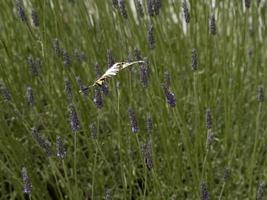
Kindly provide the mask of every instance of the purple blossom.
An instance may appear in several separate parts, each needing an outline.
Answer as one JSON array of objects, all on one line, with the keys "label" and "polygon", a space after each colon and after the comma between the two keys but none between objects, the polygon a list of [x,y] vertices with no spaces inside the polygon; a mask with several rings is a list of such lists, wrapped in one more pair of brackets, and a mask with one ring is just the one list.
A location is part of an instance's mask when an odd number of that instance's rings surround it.
[{"label": "purple blossom", "polygon": [[66,157],[66,147],[65,149],[64,144],[62,138],[59,136],[57,136],[56,139],[56,151],[57,149],[56,153],[58,158],[63,159]]},{"label": "purple blossom", "polygon": [[77,113],[76,112],[75,108],[73,104],[69,104],[68,108],[69,116],[70,125],[73,132],[78,132],[80,129],[80,124]]},{"label": "purple blossom", "polygon": [[171,92],[168,88],[164,87],[164,91],[167,102],[171,107],[175,107],[176,105],[176,99],[174,93]]},{"label": "purple blossom", "polygon": [[129,118],[131,125],[131,130],[133,133],[137,133],[138,131],[138,126],[136,117],[135,113],[132,108],[129,108],[128,111]]},{"label": "purple blossom", "polygon": [[28,175],[26,167],[23,167],[21,171],[21,173],[23,184],[23,193],[28,194],[30,194],[32,190],[32,184],[30,179]]}]

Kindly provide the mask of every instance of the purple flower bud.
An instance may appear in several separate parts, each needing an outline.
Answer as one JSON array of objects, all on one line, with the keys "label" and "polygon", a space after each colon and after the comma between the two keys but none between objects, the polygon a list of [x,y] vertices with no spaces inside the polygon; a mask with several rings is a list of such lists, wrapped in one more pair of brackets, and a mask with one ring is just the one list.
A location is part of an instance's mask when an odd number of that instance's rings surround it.
[{"label": "purple flower bud", "polygon": [[41,65],[41,62],[39,58],[37,58],[34,60],[32,56],[29,56],[28,59],[28,65],[30,73],[34,76],[38,76],[39,74],[40,69]]},{"label": "purple flower bud", "polygon": [[196,49],[192,49],[192,70],[195,71],[196,71],[198,66],[197,59],[197,54]]},{"label": "purple flower bud", "polygon": [[148,86],[149,78],[149,74],[148,61],[149,60],[145,59],[145,63],[142,63],[140,67],[140,80],[143,87],[147,87]]},{"label": "purple flower bud", "polygon": [[147,36],[148,41],[150,49],[154,49],[155,47],[155,42],[154,33],[154,29],[153,25],[150,25],[148,29]]},{"label": "purple flower bud", "polygon": [[151,145],[152,141],[150,140],[148,141],[142,145],[142,148],[141,146],[144,161],[148,170],[151,170],[153,167],[152,149],[152,143]]},{"label": "purple flower bud", "polygon": [[214,134],[211,130],[211,129],[208,130],[207,141],[207,146],[211,146],[213,144],[214,140]]},{"label": "purple flower bud", "polygon": [[257,98],[259,102],[263,102],[264,100],[264,89],[263,85],[260,85],[258,88],[258,93]]},{"label": "purple flower bud", "polygon": [[142,5],[140,1],[138,0],[134,0],[136,10],[137,14],[137,15],[139,18],[143,18],[144,17],[144,13]]},{"label": "purple flower bud", "polygon": [[261,182],[258,187],[257,196],[256,195],[256,200],[263,200],[264,198],[265,189],[265,185],[264,182]]},{"label": "purple flower bud", "polygon": [[32,128],[32,135],[35,140],[38,144],[43,150],[47,155],[48,156],[52,156],[53,154],[52,150],[52,146],[49,140],[45,138],[38,132],[36,128]]},{"label": "purple flower bud", "polygon": [[11,101],[11,95],[9,90],[7,89],[9,88],[4,87],[6,86],[0,85],[0,92],[2,97],[5,102],[7,102]]},{"label": "purple flower bud", "polygon": [[71,64],[71,60],[70,56],[66,50],[63,50],[63,62],[65,67],[69,67]]},{"label": "purple flower bud", "polygon": [[75,108],[73,104],[69,104],[68,108],[69,116],[70,125],[73,132],[78,132],[80,129],[80,124],[77,113],[76,112]]},{"label": "purple flower bud", "polygon": [[60,46],[59,40],[56,38],[53,40],[53,45],[54,53],[55,55],[60,57],[62,54],[62,50]]},{"label": "purple flower bud", "polygon": [[112,190],[111,189],[107,189],[106,192],[105,196],[105,200],[112,200]]},{"label": "purple flower bud", "polygon": [[204,182],[202,183],[201,184],[201,188],[200,186],[201,192],[201,200],[209,200],[209,196],[207,184]]},{"label": "purple flower bud", "polygon": [[171,92],[168,88],[164,87],[164,91],[167,102],[171,107],[175,107],[176,105],[176,99],[174,93]]},{"label": "purple flower bud", "polygon": [[113,7],[117,9],[119,8],[118,1],[119,0],[112,0]]},{"label": "purple flower bud", "polygon": [[40,24],[38,15],[36,10],[34,8],[31,12],[32,22],[35,27],[39,27]]},{"label": "purple flower bud", "polygon": [[128,111],[129,118],[131,125],[131,130],[133,133],[137,133],[138,131],[138,126],[136,117],[135,113],[132,108],[129,108]]},{"label": "purple flower bud", "polygon": [[182,4],[184,16],[185,22],[188,23],[190,22],[190,13],[189,12],[187,0],[184,0]]},{"label": "purple flower bud", "polygon": [[206,119],[206,125],[207,129],[211,129],[212,127],[212,119],[211,110],[208,108],[206,111],[205,117]]},{"label": "purple flower bud", "polygon": [[147,8],[149,16],[151,17],[155,15],[154,8],[154,0],[148,0],[147,3]]},{"label": "purple flower bud", "polygon": [[152,16],[150,17],[158,15],[161,7],[161,0],[148,0],[147,3],[147,7],[149,16]]},{"label": "purple flower bud", "polygon": [[67,102],[70,103],[72,102],[72,94],[71,83],[67,77],[66,76],[64,80],[65,86],[65,93],[67,98]]},{"label": "purple flower bud", "polygon": [[63,159],[66,157],[66,149],[65,149],[63,141],[61,137],[59,136],[57,136],[56,139],[56,145],[57,153],[56,153],[58,158]]},{"label": "purple flower bud", "polygon": [[17,13],[22,22],[27,22],[27,16],[26,16],[24,8],[22,3],[21,0],[16,0],[16,7]]},{"label": "purple flower bud", "polygon": [[128,16],[125,4],[125,0],[118,0],[118,5],[122,16],[126,19],[128,18]]},{"label": "purple flower bud", "polygon": [[213,14],[210,18],[210,32],[212,35],[216,35],[217,31],[216,20],[215,19],[215,15]]},{"label": "purple flower bud", "polygon": [[21,171],[21,173],[23,184],[23,193],[28,194],[30,194],[32,190],[32,184],[30,179],[28,175],[26,167],[23,167]]}]

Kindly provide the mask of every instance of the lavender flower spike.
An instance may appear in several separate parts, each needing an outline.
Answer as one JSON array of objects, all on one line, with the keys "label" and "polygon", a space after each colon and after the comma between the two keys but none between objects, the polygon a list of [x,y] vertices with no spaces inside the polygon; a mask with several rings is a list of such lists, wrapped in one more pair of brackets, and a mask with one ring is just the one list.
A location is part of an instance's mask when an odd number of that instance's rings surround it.
[{"label": "lavender flower spike", "polygon": [[132,108],[129,108],[128,111],[128,113],[131,125],[131,130],[133,133],[137,133],[138,131],[138,126],[136,117],[135,113]]},{"label": "lavender flower spike", "polygon": [[22,178],[23,184],[23,193],[28,194],[30,194],[32,190],[32,184],[28,175],[26,167],[23,167],[21,171]]}]

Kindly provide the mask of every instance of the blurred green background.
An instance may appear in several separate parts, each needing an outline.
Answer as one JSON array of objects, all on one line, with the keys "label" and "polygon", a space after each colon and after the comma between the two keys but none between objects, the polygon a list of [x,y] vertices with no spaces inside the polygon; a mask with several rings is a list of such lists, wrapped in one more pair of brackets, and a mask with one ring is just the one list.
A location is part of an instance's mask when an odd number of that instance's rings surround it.
[{"label": "blurred green background", "polygon": [[[263,0],[253,1],[209,0],[205,1],[191,0],[186,1],[180,0],[83,0],[9,0],[0,2],[0,100],[0,199],[190,199],[264,199],[264,183],[267,179],[266,146],[266,104],[264,100],[264,90],[267,76],[266,69],[266,16],[267,2]],[[90,88],[87,95],[78,91],[91,84],[115,62],[145,60],[146,64],[133,66],[120,72],[116,77],[109,79],[103,88]],[[131,131],[136,128],[136,134]]]}]

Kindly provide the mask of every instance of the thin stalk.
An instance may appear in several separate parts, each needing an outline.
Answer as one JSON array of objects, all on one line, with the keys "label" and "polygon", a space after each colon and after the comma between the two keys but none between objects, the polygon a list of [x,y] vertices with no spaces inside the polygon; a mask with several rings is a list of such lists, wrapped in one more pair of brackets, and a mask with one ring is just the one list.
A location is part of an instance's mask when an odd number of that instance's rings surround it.
[{"label": "thin stalk", "polygon": [[257,114],[256,119],[256,124],[255,137],[253,149],[251,162],[249,172],[249,190],[252,196],[252,191],[251,193],[252,188],[253,176],[253,171],[255,164],[255,163],[257,160],[256,152],[258,144],[258,139],[260,124],[260,118],[262,107],[262,102],[260,102],[259,105]]},{"label": "thin stalk", "polygon": [[75,193],[76,193],[78,188],[77,183],[77,133],[75,130],[74,137],[74,170],[75,184]]},{"label": "thin stalk", "polygon": [[[94,163],[92,175],[92,199],[96,199],[94,197],[94,193],[95,191],[94,189],[95,185],[94,187],[95,181],[95,176],[96,172],[97,158],[98,152],[97,143],[94,143],[95,149]],[[99,135],[99,113],[97,110],[97,135]]]},{"label": "thin stalk", "polygon": [[221,200],[222,198],[222,196],[224,191],[225,185],[227,183],[224,182],[222,186],[222,187],[219,198],[218,200]]}]

